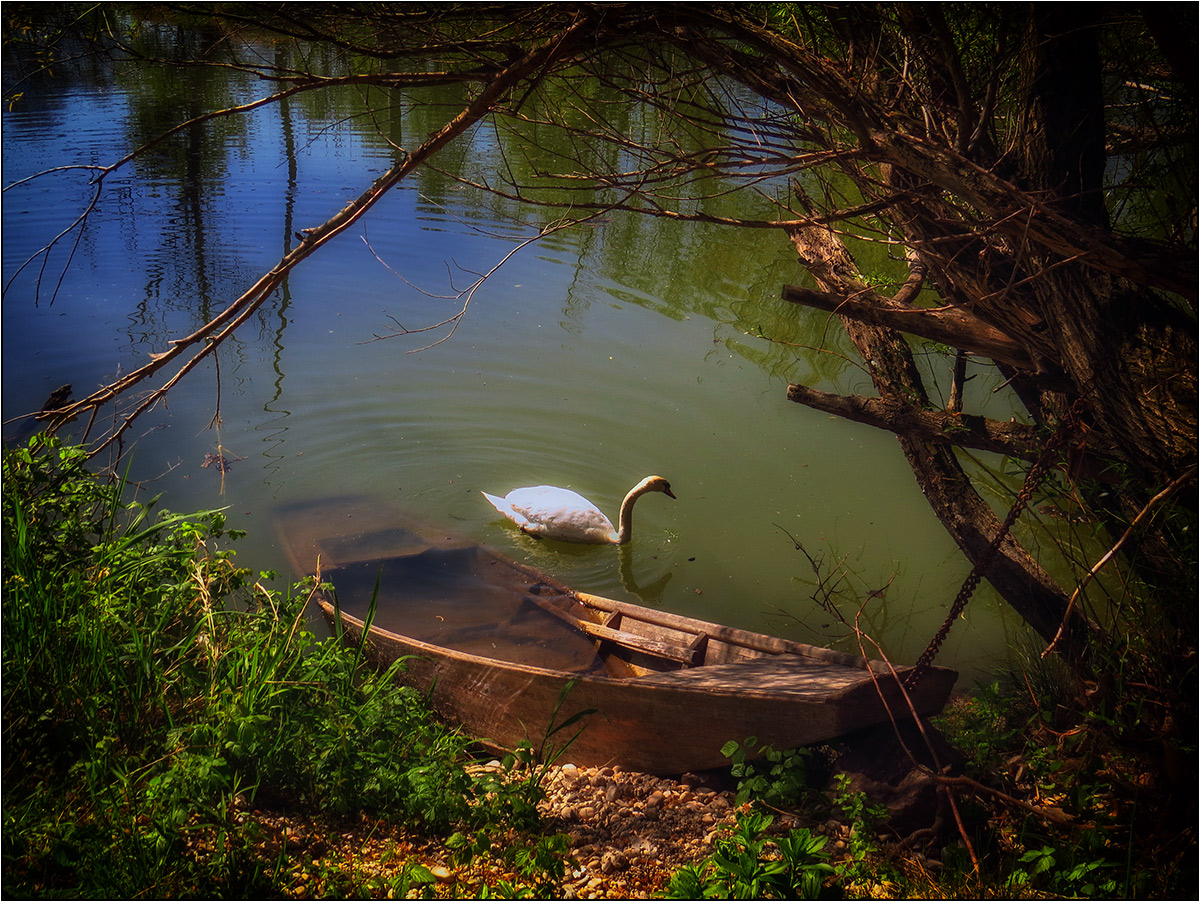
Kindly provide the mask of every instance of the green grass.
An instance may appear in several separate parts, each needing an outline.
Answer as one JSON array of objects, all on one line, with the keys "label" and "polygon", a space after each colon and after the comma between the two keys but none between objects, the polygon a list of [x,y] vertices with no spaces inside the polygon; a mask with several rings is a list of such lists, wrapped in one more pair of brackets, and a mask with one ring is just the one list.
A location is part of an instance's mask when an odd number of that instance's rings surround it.
[{"label": "green grass", "polygon": [[130,502],[122,480],[103,480],[85,471],[83,452],[38,438],[28,448],[5,452],[3,516],[3,889],[5,894],[103,897],[280,894],[290,880],[283,861],[262,859],[252,819],[240,816],[252,805],[337,814],[366,812],[429,831],[498,830],[530,820],[538,787],[469,773],[468,738],[437,724],[421,695],[364,666],[356,650],[312,635],[303,618],[306,587],[276,593],[235,563],[220,511],[183,516],[155,512],[153,503]]}]

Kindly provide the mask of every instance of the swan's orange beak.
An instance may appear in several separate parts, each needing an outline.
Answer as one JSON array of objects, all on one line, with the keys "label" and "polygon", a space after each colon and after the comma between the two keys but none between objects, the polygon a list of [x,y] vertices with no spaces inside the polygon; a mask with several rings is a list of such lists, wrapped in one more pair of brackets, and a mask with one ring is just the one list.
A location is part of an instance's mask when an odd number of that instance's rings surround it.
[{"label": "swan's orange beak", "polygon": [[671,490],[669,486],[664,489],[664,493],[671,498],[677,500],[676,497]]}]

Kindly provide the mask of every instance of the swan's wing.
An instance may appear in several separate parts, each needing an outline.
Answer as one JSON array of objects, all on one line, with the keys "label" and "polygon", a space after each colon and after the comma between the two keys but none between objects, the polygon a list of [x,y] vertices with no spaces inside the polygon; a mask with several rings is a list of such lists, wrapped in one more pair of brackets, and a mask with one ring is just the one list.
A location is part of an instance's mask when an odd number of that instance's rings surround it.
[{"label": "swan's wing", "polygon": [[493,495],[486,492],[482,492],[485,498],[502,514],[523,528],[527,525],[527,518],[522,514],[514,510],[513,506],[508,499]]},{"label": "swan's wing", "polygon": [[606,537],[615,531],[611,522],[595,505],[574,491],[552,486],[536,486],[517,489],[509,493],[506,500],[516,514],[527,519],[523,527],[530,531],[549,536],[575,537],[587,539],[598,533]]}]

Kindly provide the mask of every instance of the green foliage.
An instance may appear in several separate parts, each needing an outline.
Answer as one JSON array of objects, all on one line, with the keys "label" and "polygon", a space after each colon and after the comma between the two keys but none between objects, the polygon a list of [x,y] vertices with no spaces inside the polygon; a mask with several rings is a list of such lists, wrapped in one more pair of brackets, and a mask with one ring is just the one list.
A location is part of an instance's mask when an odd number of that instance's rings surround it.
[{"label": "green foliage", "polygon": [[1075,898],[1113,898],[1117,893],[1118,885],[1114,875],[1116,865],[1101,858],[1077,862],[1065,861],[1063,851],[1047,845],[1027,851],[1019,860],[1021,866],[1011,872],[1009,888],[1013,893],[1033,891],[1038,884],[1046,884],[1049,892]]},{"label": "green foliage", "polygon": [[[490,830],[481,829],[472,833],[456,832],[446,842],[456,864],[465,864],[479,857],[496,859],[517,872],[527,884],[526,888],[540,896],[551,894],[565,875],[566,864],[570,856],[569,841],[562,834],[521,838],[510,834],[503,843],[496,842]],[[501,886],[498,891],[508,893]]]},{"label": "green foliage", "polygon": [[[60,893],[91,896],[277,894],[286,874],[256,850],[253,822],[238,816],[251,803],[275,803],[334,813],[373,812],[434,830],[495,828],[513,811],[529,822],[533,786],[478,779],[467,772],[466,738],[436,724],[421,695],[364,666],[357,652],[334,640],[320,641],[307,629],[303,614],[309,591],[274,594],[253,581],[216,542],[225,535],[223,515],[215,510],[187,517],[153,512],[153,503],[125,502],[123,481],[104,481],[85,471],[83,452],[38,437],[27,447],[4,455],[3,548],[4,559],[3,668],[4,889],[18,895]],[[528,868],[547,867],[548,855],[534,851]],[[414,870],[404,877],[404,887],[420,886],[423,876]]]},{"label": "green foliage", "polygon": [[849,888],[865,885],[893,882],[897,877],[894,868],[884,859],[874,841],[880,825],[888,816],[888,808],[884,805],[870,803],[865,794],[850,788],[850,778],[845,774],[836,774],[834,780],[833,800],[849,824],[848,855],[836,864],[837,873]]},{"label": "green foliage", "polygon": [[850,787],[851,779],[845,774],[837,774],[834,778],[833,801],[842,810],[843,814],[852,825],[870,829],[874,828],[888,816],[888,810],[885,805],[870,803],[862,791],[853,791]]},{"label": "green foliage", "polygon": [[772,816],[757,812],[739,814],[736,824],[716,840],[714,853],[698,865],[685,866],[674,875],[667,891],[667,899],[690,899],[821,898],[826,881],[835,874],[824,848],[826,839],[814,835],[806,828],[794,829],[784,836],[774,840],[765,834],[774,822]]},{"label": "green foliage", "polygon": [[736,803],[740,805],[753,799],[777,806],[786,806],[798,802],[809,788],[807,761],[813,752],[806,748],[778,751],[767,745],[758,750],[758,759],[752,757],[758,742],[757,737],[749,737],[742,744],[732,740],[722,747],[722,754],[731,761],[731,775],[738,780]]},{"label": "green foliage", "polygon": [[392,871],[392,855],[385,852],[377,857],[367,869],[355,860],[345,861],[337,856],[327,857],[318,862],[306,861],[292,865],[294,871],[303,878],[303,884],[296,889],[308,892],[315,886],[320,896],[330,898],[433,898],[437,878],[429,867],[411,858]]},{"label": "green foliage", "polygon": [[[560,746],[553,744],[552,737],[572,727],[595,712],[593,708],[579,711],[560,723],[557,717],[574,684],[571,680],[560,693],[544,738],[536,750],[527,739],[502,759],[499,772],[485,771],[479,778],[479,788],[486,793],[493,814],[518,827],[532,828],[538,821],[537,805],[545,796],[543,781],[549,769],[562,755],[578,735],[578,730]],[[565,874],[570,848],[566,837],[561,835],[522,837],[510,833],[502,844],[495,842],[490,827],[470,832],[457,832],[446,841],[456,864],[467,863],[480,856],[498,859],[521,876],[523,883],[513,883],[501,879],[494,887],[484,889],[481,898],[544,898],[554,893]]]},{"label": "green foliage", "polygon": [[510,860],[524,878],[534,884],[535,890],[539,896],[546,896],[563,877],[570,851],[568,838],[560,834],[539,837],[530,842],[517,843],[513,846]]},{"label": "green foliage", "polygon": [[[956,746],[969,753],[969,773],[1012,796],[1028,801],[1032,815],[1015,819],[1009,807],[981,808],[989,820],[973,839],[984,870],[1000,891],[1012,895],[1054,894],[1079,898],[1173,896],[1194,883],[1194,838],[1182,810],[1173,807],[1174,793],[1168,785],[1156,786],[1154,763],[1131,756],[1126,743],[1113,744],[1114,727],[1098,712],[1079,712],[1072,723],[1062,723],[1065,698],[1032,691],[1039,686],[1047,692],[1051,684],[1033,674],[1011,691],[996,683],[979,687],[973,698],[954,704],[938,720],[939,727]],[[1174,817],[1182,824],[1176,836],[1165,836]]]},{"label": "green foliage", "polygon": [[962,751],[972,766],[982,772],[987,772],[1000,766],[1004,756],[1020,738],[1024,724],[1015,701],[1004,696],[998,681],[978,684],[969,704],[959,704],[948,709],[936,722],[952,745]]},{"label": "green foliage", "polygon": [[549,770],[562,756],[582,731],[582,727],[559,746],[551,740],[558,734],[570,729],[597,712],[594,708],[580,710],[559,723],[558,718],[564,703],[576,684],[571,679],[561,690],[551,714],[551,721],[542,740],[536,750],[527,738],[502,759],[502,777],[484,774],[484,788],[495,805],[501,806],[512,823],[530,826],[538,821],[537,805],[544,797],[542,784]]}]

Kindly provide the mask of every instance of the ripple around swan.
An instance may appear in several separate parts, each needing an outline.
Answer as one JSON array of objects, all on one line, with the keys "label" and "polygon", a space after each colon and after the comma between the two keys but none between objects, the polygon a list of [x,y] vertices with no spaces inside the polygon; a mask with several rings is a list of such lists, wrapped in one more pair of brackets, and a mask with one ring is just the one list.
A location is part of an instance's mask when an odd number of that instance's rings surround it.
[{"label": "ripple around swan", "polygon": [[[585,406],[567,399],[551,401],[543,385],[530,378],[511,378],[497,389],[475,376],[442,382],[427,403],[389,406],[385,397],[339,392],[305,399],[304,417],[321,422],[321,429],[310,432],[300,425],[288,443],[304,442],[303,453],[313,467],[355,468],[361,473],[382,472],[417,474],[440,473],[446,476],[428,481],[431,487],[452,479],[497,488],[550,481],[595,493],[605,493],[616,504],[629,486],[655,463],[644,433],[647,426],[628,423],[622,413],[635,408],[653,424],[668,423],[671,402],[647,402],[631,387],[606,394],[604,405]],[[423,395],[417,385],[412,394]]]}]

